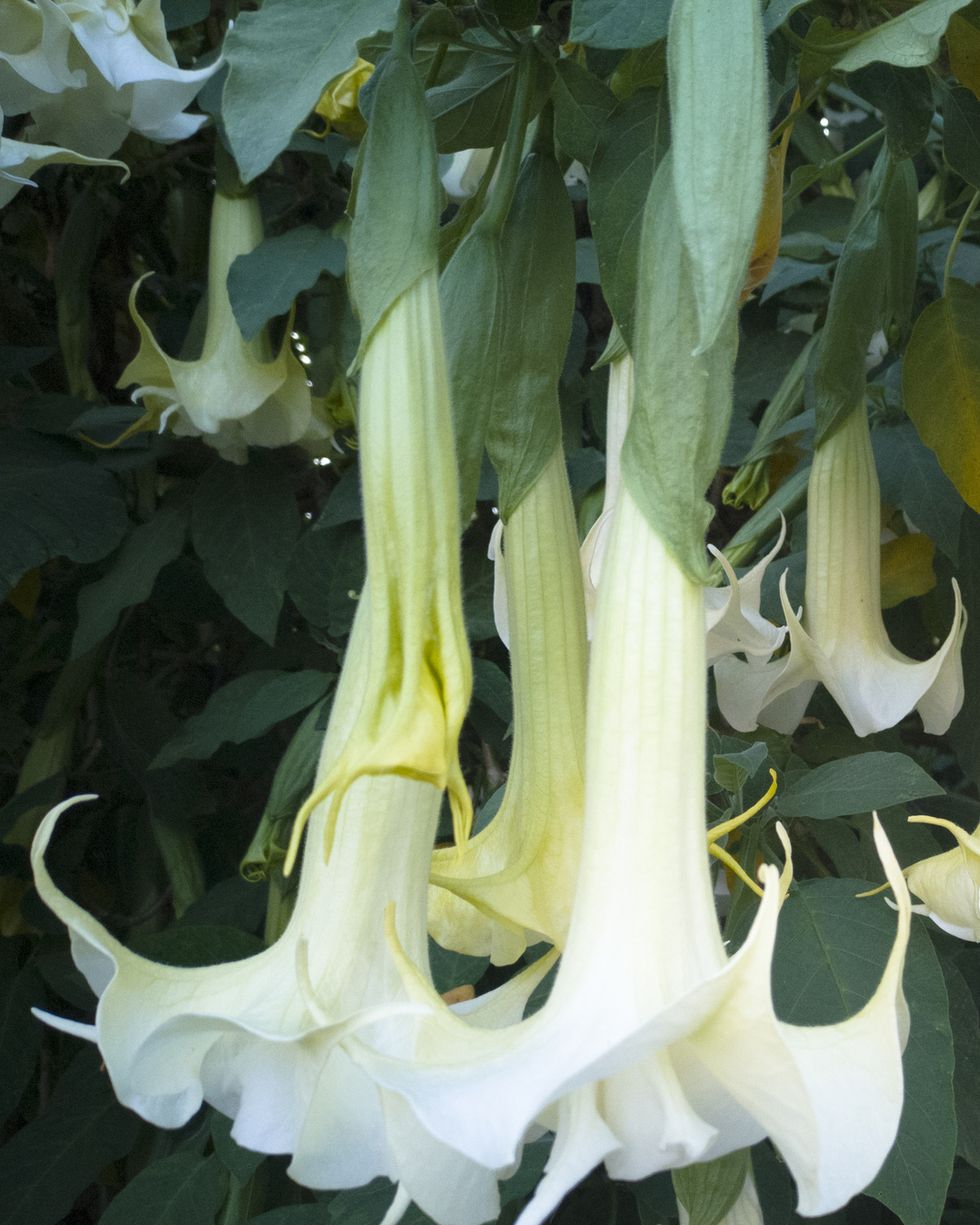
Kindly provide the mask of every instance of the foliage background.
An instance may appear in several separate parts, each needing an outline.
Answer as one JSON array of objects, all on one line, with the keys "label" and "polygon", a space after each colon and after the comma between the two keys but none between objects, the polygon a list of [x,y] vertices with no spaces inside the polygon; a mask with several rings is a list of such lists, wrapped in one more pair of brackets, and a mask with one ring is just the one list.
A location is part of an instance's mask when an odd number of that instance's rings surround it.
[{"label": "foliage background", "polygon": [[[281,1159],[259,1159],[230,1141],[227,1121],[207,1108],[179,1133],[159,1133],[116,1104],[95,1051],[34,1021],[33,1005],[88,1019],[95,1001],[71,962],[65,933],[35,896],[25,849],[44,809],[70,793],[101,797],[77,810],[50,855],[58,880],[138,951],[179,964],[205,964],[258,950],[289,898],[278,865],[292,813],[308,787],[364,572],[355,429],[341,393],[358,338],[344,289],[345,218],[357,143],[336,131],[320,141],[303,132],[321,88],[360,53],[375,62],[393,22],[394,0],[365,0],[340,35],[346,0],[266,0],[260,13],[243,13],[226,47],[229,66],[198,97],[216,124],[173,148],[130,136],[121,154],[134,173],[124,185],[110,171],[49,167],[0,214],[0,382],[0,777],[0,1173],[6,1225],[160,1224],[375,1225],[392,1195],[388,1185],[316,1195],[289,1182]],[[902,15],[908,4],[771,0],[767,8],[774,121],[784,118],[798,85],[805,100],[789,142],[780,251],[765,288],[744,308],[735,405],[710,540],[765,542],[748,510],[723,505],[721,488],[752,447],[759,421],[811,331],[821,329],[845,238],[880,143],[913,159],[919,190],[918,273],[911,312],[892,322],[886,356],[870,375],[875,447],[887,517],[905,515],[934,542],[935,583],[885,614],[893,642],[924,657],[950,624],[954,573],[973,617],[965,645],[967,703],[947,737],[923,735],[915,715],[891,731],[858,740],[822,692],[796,735],[732,735],[713,717],[706,768],[714,804],[751,803],[777,767],[781,793],[739,854],[751,864],[779,816],[791,830],[799,883],[783,909],[774,975],[777,1005],[789,1021],[835,1021],[867,999],[889,948],[889,912],[853,895],[881,874],[870,840],[870,809],[878,807],[903,864],[945,849],[949,841],[903,819],[918,810],[978,825],[980,766],[980,354],[977,343],[980,242],[969,224],[946,271],[953,234],[980,176],[980,3],[958,10],[929,67],[868,66],[846,75],[833,67],[855,36]],[[599,510],[604,469],[604,349],[614,311],[629,316],[639,216],[662,140],[667,0],[586,0],[542,6],[523,0],[487,0],[468,8],[427,4],[416,48],[442,155],[503,140],[518,32],[539,18],[536,110],[552,99],[560,154],[590,171],[570,184],[577,222],[577,308],[560,387],[566,456],[583,535]],[[193,352],[199,329],[216,140],[224,140],[259,194],[269,238],[235,269],[228,286],[243,331],[270,321],[281,331],[291,302],[316,393],[328,395],[341,425],[327,463],[297,449],[252,452],[244,467],[221,461],[201,442],[148,433],[103,450],[138,414],[114,385],[136,344],[125,301],[135,276],[154,270],[140,301],[168,352]],[[980,961],[977,950],[917,920],[905,983],[914,1021],[906,1057],[907,1103],[897,1147],[870,1192],[827,1221],[921,1225],[980,1223]],[[487,543],[494,521],[495,479],[485,466],[476,516],[463,538],[467,625],[475,657],[475,693],[461,749],[482,820],[492,816],[506,774],[511,716],[507,656],[494,631]],[[965,285],[954,328],[963,353],[965,398],[953,401],[945,369],[927,369],[915,401],[973,469],[954,486],[908,417],[901,370],[914,319],[942,293],[948,271]],[[678,1213],[668,1175],[629,1185],[594,1173],[556,1213],[563,1225],[669,1225]],[[172,41],[184,61],[218,46],[230,13],[200,0],[164,0]],[[802,393],[765,469],[774,491],[807,466],[814,425]],[[771,1147],[759,1145],[752,1158],[768,1221],[793,1221],[791,1180]],[[493,985],[500,971],[432,947],[437,985]],[[539,1140],[504,1189],[504,1222],[514,1219],[548,1153]],[[802,594],[806,512],[788,502],[790,600]],[[447,255],[467,214],[448,208],[443,238]],[[765,598],[777,617],[775,580]]]}]

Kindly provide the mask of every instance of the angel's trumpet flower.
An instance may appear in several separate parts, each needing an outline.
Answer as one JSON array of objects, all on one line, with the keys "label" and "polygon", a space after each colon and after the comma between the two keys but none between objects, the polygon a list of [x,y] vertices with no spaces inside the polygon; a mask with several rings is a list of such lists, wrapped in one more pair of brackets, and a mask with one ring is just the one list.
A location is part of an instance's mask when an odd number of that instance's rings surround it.
[{"label": "angel's trumpet flower", "polygon": [[[4,137],[0,142],[0,208],[8,204],[21,188],[28,185],[34,186],[32,180],[35,173],[44,166],[57,163],[68,163],[82,165],[110,165],[122,169],[128,178],[128,169],[124,163],[116,160],[86,156],[71,149],[51,145],[31,143]],[[3,121],[3,113],[0,109],[0,126]]]},{"label": "angel's trumpet flower", "polygon": [[771,967],[780,901],[790,883],[791,869],[762,868],[764,896],[751,933],[730,959],[719,932],[705,847],[704,736],[706,709],[702,589],[687,576],[624,488],[617,508],[599,598],[590,664],[586,760],[586,810],[580,875],[569,934],[551,997],[539,1012],[505,1035],[464,1028],[403,957],[406,978],[435,1021],[415,1064],[373,1051],[369,1028],[358,1036],[359,1059],[379,1081],[402,1093],[433,1136],[492,1169],[509,1165],[535,1119],[554,1127],[557,1136],[546,1173],[519,1223],[540,1225],[570,1188],[602,1160],[614,1178],[638,1179],[663,1169],[712,1159],[771,1136],[797,1181],[801,1212],[815,1216],[838,1208],[872,1180],[892,1145],[903,1105],[901,1054],[906,1021],[901,979],[910,921],[908,891],[885,835],[876,822],[875,841],[899,905],[897,933],[882,979],[868,1005],[840,1024],[802,1028],[777,1020],[771,994]]},{"label": "angel's trumpet flower", "polygon": [[202,86],[223,65],[220,57],[202,69],[180,69],[168,40],[160,3],[150,0],[37,0],[5,0],[3,24],[0,30],[0,104],[9,115],[30,111],[33,121],[27,133],[31,140],[64,143],[92,158],[106,158],[120,146],[131,129],[159,142],[176,141],[194,134],[208,117],[183,113]]},{"label": "angel's trumpet flower", "polygon": [[258,200],[252,195],[231,196],[216,190],[211,215],[206,329],[201,357],[191,361],[172,358],[163,351],[136,307],[138,290],[145,277],[133,284],[128,308],[140,335],[140,349],[119,377],[118,387],[138,384],[132,399],[142,401],[145,413],[122,437],[140,430],[168,426],[176,435],[201,437],[227,460],[245,462],[248,446],[278,447],[302,441],[325,439],[330,432],[315,415],[304,367],[292,351],[288,329],[275,356],[265,328],[249,341],[244,340],[228,297],[227,276],[235,257],[252,251],[262,240],[262,223]]},{"label": "angel's trumpet flower", "polygon": [[916,707],[928,733],[945,733],[963,701],[962,645],[966,621],[958,587],[954,580],[955,611],[948,637],[930,659],[916,662],[892,646],[882,620],[880,585],[880,496],[865,407],[860,404],[816,451],[809,481],[806,583],[802,623],[788,602],[785,573],[780,588],[783,612],[789,629],[790,652],[760,668],[729,657],[715,664],[719,706],[727,721],[739,731],[750,731],[760,723],[787,734],[796,728],[818,683],[822,681],[860,737],[894,726]]},{"label": "angel's trumpet flower", "polygon": [[934,825],[944,829],[954,836],[957,844],[953,849],[918,861],[904,871],[910,891],[921,899],[921,904],[913,905],[913,912],[925,915],[944,931],[965,940],[980,942],[980,826],[971,833],[951,821],[931,816],[922,815],[909,817],[909,822]]},{"label": "angel's trumpet flower", "polygon": [[567,931],[578,863],[584,796],[583,776],[586,658],[584,613],[574,515],[560,446],[511,516],[503,533],[504,551],[497,559],[497,574],[506,578],[496,584],[495,597],[502,595],[507,620],[499,622],[510,647],[515,710],[513,749],[504,798],[495,818],[459,852],[450,848],[436,850],[433,860],[429,919],[431,933],[441,945],[474,955],[489,954],[496,964],[512,963],[536,937],[562,944]]}]

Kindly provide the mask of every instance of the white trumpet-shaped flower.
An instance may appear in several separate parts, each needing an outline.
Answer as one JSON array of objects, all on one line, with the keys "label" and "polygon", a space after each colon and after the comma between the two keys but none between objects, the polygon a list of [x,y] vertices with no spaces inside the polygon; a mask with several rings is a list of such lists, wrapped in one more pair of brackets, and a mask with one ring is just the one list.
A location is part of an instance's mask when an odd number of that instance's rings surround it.
[{"label": "white trumpet-shaped flower", "polygon": [[568,926],[577,870],[584,800],[583,768],[587,647],[574,515],[560,446],[509,518],[504,533],[505,548],[496,558],[495,598],[503,596],[514,693],[514,734],[509,776],[502,804],[491,822],[461,849],[438,849],[433,857],[429,912],[430,932],[441,945],[473,955],[489,955],[496,964],[508,964],[521,955],[528,943],[543,938],[562,945]]},{"label": "white trumpet-shaped flower", "polygon": [[91,157],[106,157],[119,148],[130,129],[162,143],[182,139],[196,132],[208,117],[183,113],[207,79],[222,66],[220,58],[201,70],[180,69],[168,40],[159,0],[17,0],[5,0],[0,37],[0,105],[8,114],[32,113],[29,137],[45,142],[61,142]]},{"label": "white trumpet-shaped flower", "polygon": [[905,869],[905,875],[910,891],[921,899],[921,903],[913,906],[913,911],[927,917],[943,930],[961,939],[980,943],[980,826],[971,833],[949,820],[925,815],[908,817],[910,822],[933,825],[944,829],[954,836],[957,845],[951,850],[925,858]]},{"label": "white trumpet-shaped flower", "polygon": [[910,921],[908,890],[879,824],[874,838],[899,905],[896,937],[881,980],[866,1007],[839,1024],[803,1028],[777,1020],[769,982],[778,912],[792,869],[763,868],[764,896],[752,930],[741,949],[730,959],[719,932],[705,847],[704,736],[706,709],[702,590],[684,573],[625,489],[618,504],[599,598],[590,664],[586,760],[586,813],[579,881],[569,934],[552,993],[542,1010],[505,1035],[465,1028],[403,960],[418,1001],[429,1005],[438,1024],[426,1031],[427,1046],[414,1064],[375,1053],[368,1028],[353,1041],[358,1060],[381,1082],[404,1095],[433,1136],[491,1169],[513,1161],[535,1119],[555,1128],[556,1139],[544,1177],[519,1222],[540,1225],[567,1191],[603,1159],[612,1178],[639,1179],[659,1170],[711,1159],[771,1136],[796,1180],[801,1212],[814,1216],[837,1208],[872,1180],[895,1139],[903,1098],[901,1057],[906,1021],[901,979]]},{"label": "white trumpet-shaped flower", "polygon": [[[722,553],[713,546],[708,546],[724,571],[729,584],[724,588],[704,587],[704,598],[708,665],[731,653],[744,652],[752,662],[767,661],[783,642],[787,628],[774,626],[760,612],[761,586],[767,567],[779,552],[785,538],[785,523],[775,547],[740,579]],[[614,508],[619,497],[622,482],[620,456],[627,428],[634,391],[634,369],[632,357],[625,350],[610,362],[606,425],[606,474],[602,510],[581,545],[581,562],[590,637],[603,559],[607,546]]]},{"label": "white trumpet-shaped flower", "polygon": [[[67,163],[83,165],[108,165],[121,168],[128,177],[128,169],[124,163],[113,159],[86,156],[70,149],[50,145],[38,144],[0,137],[0,209],[8,203],[23,186],[31,185],[34,174],[44,166],[56,163]],[[0,126],[4,115],[0,110]]]},{"label": "white trumpet-shaped flower", "polygon": [[892,647],[882,620],[880,586],[880,496],[865,407],[860,404],[831,436],[816,448],[808,488],[806,583],[802,622],[787,599],[785,573],[780,588],[783,612],[789,631],[790,653],[761,667],[727,657],[715,664],[719,706],[726,720],[739,731],[750,731],[760,723],[787,734],[796,728],[819,681],[823,683],[860,737],[895,725],[914,708],[919,710],[926,732],[943,734],[962,704],[964,694],[961,653],[966,621],[958,587],[954,581],[955,611],[948,637],[930,659],[917,662]]},{"label": "white trumpet-shaped flower", "polygon": [[250,252],[263,240],[262,222],[258,201],[252,195],[232,196],[216,191],[211,216],[206,328],[201,356],[194,360],[180,360],[165,354],[137,309],[137,295],[144,276],[131,289],[129,311],[140,335],[140,349],[117,380],[120,387],[138,384],[132,398],[143,403],[145,415],[122,436],[144,429],[169,427],[177,436],[200,437],[231,462],[245,462],[248,446],[279,447],[294,443],[317,442],[329,437],[329,430],[315,413],[305,369],[291,349],[288,328],[275,355],[264,327],[250,342],[244,339],[234,315],[227,289],[227,274],[235,257]]}]

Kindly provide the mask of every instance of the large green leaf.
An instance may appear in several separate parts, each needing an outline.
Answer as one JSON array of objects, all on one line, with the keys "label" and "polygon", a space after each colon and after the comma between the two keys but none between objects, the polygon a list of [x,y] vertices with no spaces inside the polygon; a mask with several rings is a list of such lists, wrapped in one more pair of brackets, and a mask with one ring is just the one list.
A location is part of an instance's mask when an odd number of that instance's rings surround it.
[{"label": "large green leaf", "polygon": [[224,742],[241,743],[263,734],[277,723],[309,707],[324,695],[332,679],[331,674],[310,669],[292,673],[265,670],[248,673],[230,682],[213,694],[202,711],[185,722],[178,733],[156,755],[151,768],[161,769],[183,759],[206,759],[212,756]]},{"label": "large green leaf", "polygon": [[719,1225],[739,1197],[751,1168],[748,1149],[741,1149],[709,1162],[698,1163],[673,1171],[672,1178],[678,1201],[687,1211],[690,1225]]},{"label": "large green leaf", "polygon": [[514,70],[514,57],[488,47],[485,52],[471,54],[464,63],[461,72],[451,79],[428,90],[426,94],[426,104],[434,125],[437,147],[441,153],[450,153],[472,148],[486,148],[497,142],[507,123],[511,80]]},{"label": "large green leaf", "polygon": [[935,452],[941,466],[965,501],[975,510],[980,510],[980,290],[956,278],[950,278],[945,295],[925,308],[916,320],[903,365],[903,389],[906,408],[923,441]]},{"label": "large green leaf", "polygon": [[129,525],[125,505],[113,475],[81,457],[74,447],[29,431],[0,430],[0,596],[4,595],[30,569],[61,555],[81,563],[97,561],[117,547]]},{"label": "large green leaf", "polygon": [[881,111],[886,125],[886,136],[891,154],[898,159],[914,156],[922,147],[929,133],[934,113],[931,84],[928,72],[922,68],[901,69],[885,62],[876,62],[857,72],[851,79],[852,87]]},{"label": "large green leaf", "polygon": [[210,584],[223,599],[230,612],[266,642],[273,643],[282,602],[290,550],[299,533],[299,516],[287,473],[273,457],[253,452],[247,464],[239,466],[223,462],[215,463],[199,481],[192,506],[192,539]]},{"label": "large green leaf", "polygon": [[840,71],[853,72],[878,60],[906,69],[927,66],[938,56],[940,40],[953,13],[969,4],[971,0],[921,0],[890,20],[868,29],[859,30],[835,28],[826,17],[817,16],[807,34],[800,66],[801,80],[811,80],[834,67]]},{"label": "large green leaf", "polygon": [[85,1047],[58,1081],[44,1114],[18,1131],[0,1150],[0,1185],[3,1189],[3,1225],[55,1225],[68,1213],[79,1193],[98,1177],[105,1166],[129,1152],[136,1139],[140,1124],[136,1116],[117,1103],[95,1047]]},{"label": "large green leaf", "polygon": [[605,123],[617,104],[616,97],[606,85],[573,58],[564,58],[557,62],[552,98],[554,103],[556,137],[560,146],[569,156],[582,162],[586,167],[590,166]]},{"label": "large green leaf", "polygon": [[949,1018],[953,1039],[955,1059],[954,1085],[957,1123],[957,1154],[980,1170],[980,1026],[978,1022],[976,1001],[965,978],[954,962],[947,958],[941,962],[949,999]]},{"label": "large green leaf", "polygon": [[117,1195],[101,1218],[101,1225],[185,1225],[213,1225],[214,1216],[226,1196],[228,1175],[216,1156],[205,1158],[193,1152],[178,1152],[147,1166]]},{"label": "large green leaf", "polygon": [[[972,616],[968,619],[963,646],[964,685],[965,693],[964,703],[950,730],[950,739],[960,766],[974,782],[980,782],[980,618]],[[980,608],[980,515],[965,507],[960,530],[960,545],[962,560],[959,575],[965,606],[969,608]]]},{"label": "large green leaf", "polygon": [[266,0],[259,12],[242,12],[225,39],[224,53],[230,67],[223,95],[222,114],[228,137],[244,181],[249,182],[262,172],[288,144],[295,129],[313,109],[327,83],[355,62],[357,41],[386,26],[391,27],[398,0],[361,0],[353,5],[347,0]]},{"label": "large green leaf", "polygon": [[974,187],[980,187],[980,111],[980,102],[971,90],[959,87],[944,92],[943,107],[943,152],[947,162],[957,173]]},{"label": "large green leaf", "polygon": [[601,128],[590,175],[589,208],[604,295],[628,346],[632,341],[640,239],[644,210],[655,170],[669,143],[668,98],[665,90],[649,88],[638,91],[612,113]]},{"label": "large green leaf", "polygon": [[227,288],[233,310],[243,336],[250,340],[269,319],[289,311],[299,292],[312,288],[323,271],[338,277],[343,275],[346,262],[346,248],[343,242],[315,226],[303,225],[278,236],[266,239],[252,251],[235,259],[228,273]]},{"label": "large green leaf", "polygon": [[933,451],[924,445],[911,423],[905,422],[895,427],[875,429],[871,436],[883,501],[905,511],[917,527],[928,535],[955,564],[958,559],[959,534],[963,505],[952,484],[941,469]]},{"label": "large green leaf", "polygon": [[17,1105],[33,1074],[40,1049],[42,1028],[31,1014],[31,1007],[43,1005],[45,995],[35,966],[28,963],[18,970],[16,957],[18,941],[7,939],[0,943],[0,1063],[4,1069],[0,1081],[0,1122],[4,1121]]},{"label": "large green leaf", "polygon": [[672,0],[573,0],[571,29],[569,35],[571,41],[600,48],[621,49],[646,46],[666,36]]},{"label": "large green leaf", "polygon": [[922,798],[944,794],[943,789],[912,759],[900,753],[870,752],[820,765],[792,783],[776,797],[779,811],[783,817],[803,817],[822,819],[859,814]]},{"label": "large green leaf", "polygon": [[95,646],[113,630],[121,612],[125,609],[148,599],[160,570],[180,555],[184,545],[191,510],[187,504],[161,506],[147,522],[138,526],[130,533],[106,574],[83,589],[78,598],[79,619],[72,644],[72,656],[76,658]]}]

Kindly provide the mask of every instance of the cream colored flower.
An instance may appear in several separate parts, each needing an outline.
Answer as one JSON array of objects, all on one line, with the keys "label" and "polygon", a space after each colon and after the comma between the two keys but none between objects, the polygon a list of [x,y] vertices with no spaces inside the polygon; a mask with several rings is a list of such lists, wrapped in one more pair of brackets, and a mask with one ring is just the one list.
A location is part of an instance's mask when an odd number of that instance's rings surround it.
[{"label": "cream colored flower", "polygon": [[721,713],[736,730],[751,731],[759,723],[787,734],[796,728],[818,683],[822,681],[860,737],[895,725],[914,708],[920,712],[926,732],[945,733],[963,701],[962,645],[966,621],[958,587],[954,580],[955,612],[948,636],[930,660],[919,661],[908,658],[891,645],[882,620],[880,585],[880,497],[865,408],[860,404],[815,452],[808,492],[806,587],[802,623],[788,602],[784,574],[781,586],[782,609],[789,629],[789,654],[760,667],[727,657],[714,664]]},{"label": "cream colored flower", "polygon": [[163,142],[182,139],[196,132],[208,117],[182,113],[207,79],[222,66],[220,58],[201,70],[180,69],[167,39],[159,0],[26,0],[5,0],[0,37],[0,105],[10,115],[31,111],[33,122],[26,135],[43,142],[63,143],[91,157],[103,158],[117,150],[130,130]]},{"label": "cream colored flower", "polygon": [[953,849],[921,860],[904,870],[910,891],[921,899],[921,904],[912,906],[913,911],[926,916],[944,931],[965,940],[980,942],[980,827],[970,833],[949,820],[925,815],[908,817],[910,822],[933,825],[945,829],[954,836],[957,844]]},{"label": "cream colored flower", "polygon": [[[110,165],[122,169],[128,178],[128,169],[124,163],[116,160],[85,156],[70,149],[21,141],[0,137],[0,207],[6,206],[23,186],[31,185],[34,174],[45,165],[56,163],[67,163],[83,165]],[[4,115],[0,110],[0,125]]]},{"label": "cream colored flower", "polygon": [[510,770],[501,807],[488,825],[460,849],[438,849],[433,857],[429,912],[430,932],[441,945],[473,955],[489,955],[497,965],[516,961],[528,944],[544,938],[561,946],[567,932],[578,865],[584,798],[583,767],[587,652],[575,522],[562,451],[559,447],[511,516],[504,531],[505,551],[498,553],[495,598],[503,598],[514,695],[514,734]]},{"label": "cream colored flower", "polygon": [[227,291],[227,274],[235,257],[252,251],[262,241],[262,224],[258,201],[251,195],[229,196],[217,190],[212,207],[207,298],[207,321],[201,357],[190,361],[170,357],[162,349],[136,308],[137,294],[144,277],[133,286],[129,300],[130,314],[140,334],[140,349],[121,374],[117,386],[138,385],[132,397],[142,402],[146,413],[126,434],[155,427],[168,428],[176,435],[200,437],[231,462],[245,462],[248,446],[278,447],[329,438],[330,428],[315,414],[304,367],[292,351],[287,329],[276,355],[264,328],[250,342],[244,339],[234,315]]}]

